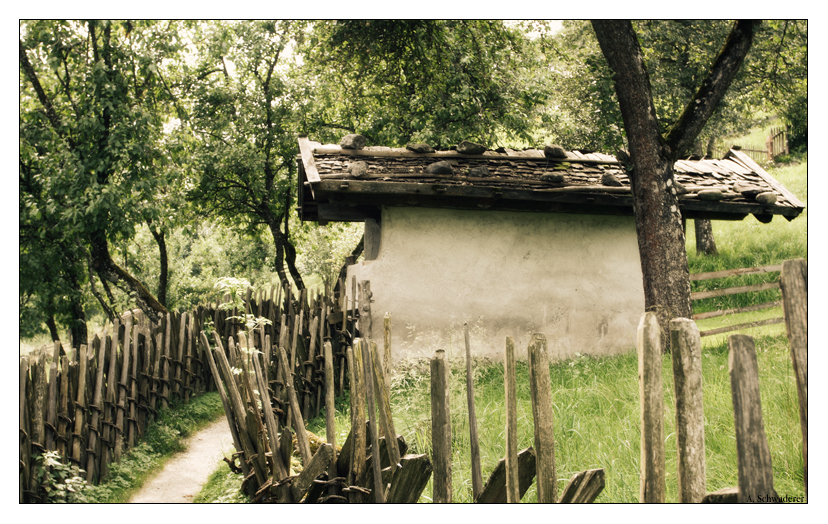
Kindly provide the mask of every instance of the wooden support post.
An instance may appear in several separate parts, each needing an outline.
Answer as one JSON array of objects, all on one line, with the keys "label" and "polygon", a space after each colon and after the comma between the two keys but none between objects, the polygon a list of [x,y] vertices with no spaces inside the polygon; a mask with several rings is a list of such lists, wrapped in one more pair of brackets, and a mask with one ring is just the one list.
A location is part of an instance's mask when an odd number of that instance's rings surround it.
[{"label": "wooden support post", "polygon": [[86,407],[85,392],[86,394],[87,349],[87,345],[80,345],[79,350],[79,376],[77,394],[77,399],[75,405],[75,413],[74,428],[72,446],[72,461],[79,466],[81,465],[81,454],[83,450],[83,445],[82,432],[84,425],[84,418]]},{"label": "wooden support post", "polygon": [[311,322],[310,327],[311,337],[308,352],[308,358],[304,365],[304,377],[303,390],[305,390],[303,410],[303,418],[307,421],[310,417],[310,412],[311,400],[315,388],[312,380],[313,376],[315,350],[317,338],[317,329],[319,322],[319,317],[314,316]]},{"label": "wooden support post", "polygon": [[763,502],[776,495],[773,486],[773,475],[770,452],[763,424],[760,396],[758,365],[752,337],[744,335],[731,335],[728,340],[729,352],[729,365],[734,413],[738,466],[739,502]]},{"label": "wooden support post", "polygon": [[[326,400],[326,438],[327,444],[331,445],[332,453],[332,458],[329,465],[328,475],[329,479],[337,478],[336,461],[336,438],[335,415],[334,373],[334,366],[331,343],[326,341],[324,344]],[[327,492],[331,495],[337,494],[338,490],[336,486],[332,485]]]},{"label": "wooden support post", "polygon": [[464,334],[466,354],[466,384],[469,420],[470,436],[470,447],[473,497],[473,501],[479,496],[483,488],[480,453],[475,405],[474,384],[471,355],[469,332],[467,323],[464,323]]},{"label": "wooden support post", "polygon": [[530,340],[528,351],[531,396],[534,426],[534,446],[537,458],[537,490],[539,503],[555,503],[557,499],[557,476],[554,449],[554,418],[552,401],[547,340],[543,334],[534,333]]},{"label": "wooden support post", "polygon": [[107,382],[105,400],[104,423],[101,440],[102,442],[102,451],[99,465],[100,478],[105,477],[108,470],[108,465],[114,451],[115,430],[114,426],[114,422],[116,418],[116,388],[119,323],[117,317],[113,326],[112,335],[106,337],[106,341],[110,357],[109,366],[107,373]]},{"label": "wooden support post", "polygon": [[94,394],[91,407],[91,418],[89,436],[88,454],[86,479],[89,484],[98,476],[95,474],[97,453],[98,437],[101,413],[103,410],[103,403],[102,399],[105,357],[108,348],[106,343],[102,343],[96,336],[95,341],[97,342],[98,356],[98,363],[95,383]]},{"label": "wooden support post", "polygon": [[506,423],[505,433],[506,437],[506,475],[507,503],[516,503],[520,501],[517,458],[517,416],[516,393],[516,365],[514,349],[514,341],[512,337],[507,336],[505,346],[504,371],[505,397]]},{"label": "wooden support post", "polygon": [[385,501],[385,487],[382,480],[381,462],[380,453],[376,410],[374,398],[374,371],[369,347],[370,343],[370,339],[362,339],[361,341],[365,374],[366,395],[373,461],[373,469],[374,477],[373,489],[375,502],[382,503]]},{"label": "wooden support post", "polygon": [[49,389],[47,405],[46,428],[46,449],[52,451],[56,450],[57,422],[57,399],[58,373],[60,358],[60,341],[53,341],[53,354],[52,361],[50,365],[49,384]]},{"label": "wooden support post", "polygon": [[431,386],[432,448],[434,474],[432,499],[434,503],[452,503],[452,476],[451,449],[452,433],[448,393],[448,369],[446,363],[444,350],[437,350],[430,362]]},{"label": "wooden support post", "polygon": [[31,442],[33,447],[37,448],[39,453],[43,452],[45,448],[45,427],[44,420],[47,389],[46,370],[46,351],[40,350],[37,355],[32,370],[34,394],[32,409],[32,423]]},{"label": "wooden support post", "polygon": [[[69,357],[65,355],[61,357],[60,395],[58,413],[58,437],[57,452],[62,457],[67,457],[68,431],[69,414],[68,410],[69,394]],[[33,444],[36,441],[32,440]]]},{"label": "wooden support post", "polygon": [[[163,384],[161,396],[163,409],[168,407],[171,393],[170,382],[171,371],[170,367],[171,351],[172,343],[171,339],[172,333],[172,320],[173,318],[171,313],[167,313],[164,332],[164,339],[162,365],[162,384]],[[217,324],[214,328],[218,329]],[[216,317],[218,319],[218,310]]]},{"label": "wooden support post", "polygon": [[383,368],[386,376],[390,374],[390,368],[392,360],[391,339],[391,314],[387,311],[383,319],[384,336],[384,364]]},{"label": "wooden support post", "polygon": [[128,444],[129,450],[133,448],[138,437],[137,418],[138,384],[138,362],[139,358],[138,335],[140,328],[139,323],[142,317],[138,317],[133,327],[133,334],[131,342],[131,373],[129,377],[129,390],[131,395],[128,399],[129,403],[128,432]]},{"label": "wooden support post", "polygon": [[699,503],[705,495],[706,491],[704,426],[701,359],[701,345],[700,332],[694,321],[686,318],[677,318],[669,322],[676,408],[677,467],[679,502],[686,503]]},{"label": "wooden support post", "polygon": [[376,389],[376,396],[378,400],[379,418],[386,441],[390,443],[388,448],[391,468],[393,473],[397,469],[400,459],[400,451],[397,444],[396,433],[393,421],[390,403],[390,393],[383,369],[383,365],[378,350],[377,345],[371,340],[371,356],[373,364]]},{"label": "wooden support post", "polygon": [[20,462],[19,479],[19,503],[25,503],[27,499],[24,492],[28,491],[30,487],[30,475],[31,469],[30,458],[32,453],[31,446],[31,441],[27,432],[27,428],[29,421],[28,412],[28,408],[26,404],[26,386],[29,379],[29,363],[27,357],[21,357],[19,361],[19,441],[20,449],[19,458]]},{"label": "wooden support post", "polygon": [[638,328],[637,339],[639,382],[639,390],[641,406],[641,414],[640,503],[664,503],[666,491],[665,454],[663,431],[662,353],[661,348],[660,330],[656,313],[648,312],[642,315]]},{"label": "wooden support post", "polygon": [[[348,348],[347,352],[349,360],[349,371],[351,375],[352,386],[351,390],[352,442],[351,451],[352,455],[349,467],[349,485],[362,485],[366,470],[366,424],[365,401],[365,385],[362,348],[359,338],[354,341],[354,346]],[[363,494],[356,491],[349,493],[349,502],[354,503],[359,503],[363,501]]]},{"label": "wooden support post", "polygon": [[808,431],[808,415],[807,411],[808,393],[808,370],[807,366],[808,344],[808,320],[807,260],[803,259],[784,261],[780,278],[780,286],[782,294],[784,314],[787,334],[789,340],[794,374],[796,380],[799,405],[799,411],[803,443],[804,479],[806,498],[808,491]]},{"label": "wooden support post", "polygon": [[124,322],[125,328],[123,342],[123,360],[119,383],[116,425],[116,435],[114,455],[115,461],[119,461],[124,450],[124,425],[127,406],[130,354],[131,356],[132,316],[132,312],[126,312]]}]

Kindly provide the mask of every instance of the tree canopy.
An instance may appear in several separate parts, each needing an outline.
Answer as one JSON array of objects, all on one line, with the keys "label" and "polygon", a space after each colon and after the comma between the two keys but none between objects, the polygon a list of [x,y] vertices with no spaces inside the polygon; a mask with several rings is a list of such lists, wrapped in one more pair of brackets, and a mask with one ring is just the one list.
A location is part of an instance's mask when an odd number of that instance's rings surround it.
[{"label": "tree canopy", "polygon": [[[333,284],[343,258],[360,242],[357,228],[299,223],[295,211],[297,134],[332,143],[348,132],[363,134],[371,145],[401,146],[422,141],[445,150],[466,139],[494,147],[537,147],[551,141],[572,149],[615,150],[634,147],[616,87],[617,77],[589,22],[568,22],[554,35],[544,22],[471,20],[176,21],[22,20],[19,37],[19,163],[20,325],[23,336],[48,328],[54,338],[60,325],[69,329],[75,341],[85,341],[87,317],[102,314],[111,318],[128,308],[140,307],[152,318],[212,296],[212,280],[231,275],[305,288],[307,279]],[[674,134],[674,129],[687,129],[686,112],[732,31],[731,21],[642,20],[630,23],[646,71],[660,139],[682,155],[707,147],[710,138],[739,129],[757,108],[778,112],[794,125],[791,139],[807,143],[807,21],[772,20],[760,24],[743,64],[696,132]]]}]

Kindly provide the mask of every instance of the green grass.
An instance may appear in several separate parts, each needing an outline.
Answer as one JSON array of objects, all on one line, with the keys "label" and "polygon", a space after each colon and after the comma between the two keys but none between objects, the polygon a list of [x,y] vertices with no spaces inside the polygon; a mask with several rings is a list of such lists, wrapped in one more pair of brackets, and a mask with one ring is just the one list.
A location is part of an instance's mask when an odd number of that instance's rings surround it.
[{"label": "green grass", "polygon": [[220,460],[216,468],[200,491],[193,499],[193,503],[250,503],[249,497],[244,493],[240,489],[243,479],[243,473],[236,474],[230,471],[226,463]]},{"label": "green grass", "polygon": [[184,439],[201,429],[224,414],[219,394],[215,392],[210,392],[191,399],[188,404],[161,410],[158,419],[149,425],[140,443],[122,457],[120,462],[109,464],[109,473],[102,483],[96,486],[89,486],[84,491],[84,495],[88,502],[103,503],[125,503],[141,488],[145,481],[155,474],[177,453],[185,450]]}]

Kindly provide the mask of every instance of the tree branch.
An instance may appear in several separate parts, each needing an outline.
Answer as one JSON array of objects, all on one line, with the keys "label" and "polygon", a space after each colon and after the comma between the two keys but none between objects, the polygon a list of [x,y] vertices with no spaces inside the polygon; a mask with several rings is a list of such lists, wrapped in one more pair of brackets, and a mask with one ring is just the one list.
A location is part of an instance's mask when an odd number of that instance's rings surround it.
[{"label": "tree branch", "polygon": [[706,78],[676,124],[665,138],[674,160],[691,149],[696,138],[723,98],[751,47],[755,31],[760,22],[753,20],[739,20],[735,24],[724,46],[717,57]]}]

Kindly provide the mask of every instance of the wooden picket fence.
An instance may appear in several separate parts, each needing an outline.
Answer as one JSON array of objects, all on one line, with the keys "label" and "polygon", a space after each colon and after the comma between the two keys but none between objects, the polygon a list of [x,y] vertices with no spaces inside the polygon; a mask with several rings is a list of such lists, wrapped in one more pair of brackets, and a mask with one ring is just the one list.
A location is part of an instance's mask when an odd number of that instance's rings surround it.
[{"label": "wooden picket fence", "polygon": [[[246,343],[241,315],[248,314],[269,320],[247,334],[251,347],[264,348],[269,368],[278,369],[278,354],[271,355],[265,340],[278,340],[290,350],[292,369],[301,368],[301,372],[293,373],[295,391],[302,404],[304,416],[318,415],[324,383],[323,356],[315,351],[317,339],[329,341],[334,351],[337,383],[340,393],[345,386],[344,364],[346,355],[339,345],[343,315],[338,302],[326,295],[309,296],[304,292],[296,298],[286,290],[270,288],[270,292],[248,290],[243,310],[227,309],[230,297],[197,308],[190,312],[166,314],[159,323],[150,322],[139,310],[128,312],[93,338],[89,347],[65,348],[58,342],[20,358],[19,383],[20,475],[19,502],[43,502],[43,493],[35,473],[36,457],[48,451],[57,452],[64,462],[73,464],[84,470],[87,482],[96,483],[106,476],[110,464],[136,445],[160,409],[174,402],[186,403],[195,394],[216,389],[217,379],[209,368],[201,333],[207,331],[225,348],[225,357],[235,369],[243,366]],[[288,416],[284,393],[273,396],[275,414],[284,422]],[[284,387],[285,381],[271,381],[270,387]]]},{"label": "wooden picket fence", "polygon": [[[694,322],[688,319],[674,319],[669,324],[676,408],[677,474],[680,502],[779,502],[780,498],[774,490],[770,450],[764,429],[759,391],[759,378],[756,353],[752,338],[744,335],[730,335],[729,340],[729,369],[733,400],[738,466],[738,486],[707,492],[705,475],[704,418],[702,399],[701,350],[700,333]],[[639,326],[638,342],[641,412],[641,502],[664,502],[666,484],[661,369],[662,355],[658,322],[654,313],[645,313]],[[781,269],[780,287],[798,394],[803,445],[805,493],[807,498],[807,261],[800,259],[783,262]]]},{"label": "wooden picket fence", "polygon": [[736,149],[746,154],[758,163],[770,162],[777,156],[784,154],[789,154],[789,148],[786,128],[782,127],[772,127],[768,137],[763,145],[751,144],[732,144],[727,147],[726,142],[718,142],[721,148],[717,148],[713,153],[714,158],[721,158],[726,154],[729,149]]},{"label": "wooden picket fence", "polygon": [[[731,287],[705,291],[691,292],[691,300],[696,301],[711,298],[744,293],[758,292],[780,288],[779,280],[752,285]],[[702,273],[691,274],[691,281],[702,281],[741,275],[772,273],[779,273],[782,269],[782,264],[750,268],[742,268]],[[698,320],[728,315],[774,308],[782,305],[780,300],[743,307],[693,314],[693,320]],[[746,323],[742,323],[701,332],[701,337],[714,335],[756,327],[781,323],[785,320],[782,316]]]}]

